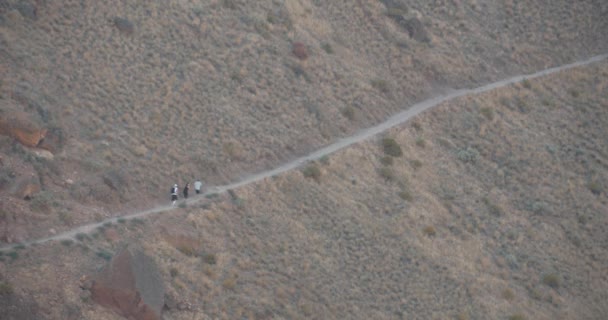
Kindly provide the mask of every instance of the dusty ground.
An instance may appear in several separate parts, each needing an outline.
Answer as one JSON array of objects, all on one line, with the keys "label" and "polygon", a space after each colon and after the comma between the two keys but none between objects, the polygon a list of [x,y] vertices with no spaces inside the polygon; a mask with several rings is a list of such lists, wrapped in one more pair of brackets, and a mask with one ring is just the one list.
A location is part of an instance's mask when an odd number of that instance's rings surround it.
[{"label": "dusty ground", "polygon": [[[143,221],[119,223],[77,243],[55,243],[2,255],[0,291],[12,307],[37,309],[53,318],[109,319],[116,316],[89,302],[77,286],[78,278],[103,266],[106,257],[128,242],[141,242],[162,267],[170,295],[194,307],[166,309],[167,319],[245,318],[504,319],[520,315],[530,319],[601,319],[606,311],[606,222],[606,62],[599,68],[585,68],[450,103],[387,135],[400,143],[405,155],[388,159],[375,141],[349,148],[317,164],[321,174],[318,182],[296,171],[199,205]],[[368,126],[444,88],[471,87],[515,74],[529,72],[606,52],[607,5],[600,1],[543,1],[490,4],[461,1],[442,2],[354,1],[345,4],[298,1],[221,1],[139,4],[116,2],[0,2],[0,107],[3,112],[26,110],[35,122],[63,138],[52,159],[42,159],[8,137],[0,137],[0,241],[16,242],[163,202],[170,185],[201,177],[211,185],[231,181],[242,174],[268,168]],[[39,180],[43,190],[29,202],[14,195],[19,184],[33,176]],[[309,57],[301,61],[292,52],[293,42],[305,43]],[[114,20],[117,15],[133,23],[130,27]],[[39,282],[38,274],[56,275]]]}]

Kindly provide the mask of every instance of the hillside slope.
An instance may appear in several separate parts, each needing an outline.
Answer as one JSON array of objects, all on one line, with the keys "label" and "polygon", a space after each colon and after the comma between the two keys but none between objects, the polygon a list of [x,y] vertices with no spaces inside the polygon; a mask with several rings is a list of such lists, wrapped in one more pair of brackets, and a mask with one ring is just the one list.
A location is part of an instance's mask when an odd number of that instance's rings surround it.
[{"label": "hillside slope", "polygon": [[[608,282],[604,268],[608,262],[607,205],[608,148],[604,141],[608,126],[608,61],[597,64],[447,102],[375,140],[353,146],[294,171],[144,220],[121,221],[101,227],[93,235],[81,235],[76,242],[48,243],[5,255],[0,266],[4,288],[9,287],[14,311],[28,302],[49,313],[49,318],[120,319],[118,315],[91,302],[89,295],[76,284],[82,275],[95,275],[110,256],[128,245],[138,244],[159,266],[166,289],[164,317],[172,319],[471,319],[602,319],[608,312],[605,305]],[[39,274],[58,274],[42,280],[34,277]]]},{"label": "hillside slope", "polygon": [[[5,220],[0,239],[7,242],[17,242],[104,218],[119,211],[141,208],[165,201],[169,186],[200,178],[212,185],[234,180],[241,175],[271,167],[378,122],[408,105],[449,88],[470,87],[514,74],[530,72],[608,51],[605,35],[607,5],[602,1],[542,1],[487,3],[472,1],[353,1],[342,3],[315,1],[248,1],[232,0],[163,2],[8,1],[0,3],[0,66],[2,74],[0,108],[3,118],[22,111],[34,134],[32,142],[46,151],[34,153],[7,136],[0,136],[2,210],[13,217]],[[34,198],[33,204],[21,198]]]}]

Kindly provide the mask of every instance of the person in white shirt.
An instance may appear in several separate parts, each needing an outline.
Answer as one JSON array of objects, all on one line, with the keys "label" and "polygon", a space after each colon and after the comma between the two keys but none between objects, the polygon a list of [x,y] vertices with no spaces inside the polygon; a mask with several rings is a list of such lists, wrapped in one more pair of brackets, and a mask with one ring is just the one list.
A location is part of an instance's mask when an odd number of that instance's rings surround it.
[{"label": "person in white shirt", "polygon": [[194,183],[194,187],[196,194],[200,194],[202,186],[202,182],[201,181],[197,179]]}]

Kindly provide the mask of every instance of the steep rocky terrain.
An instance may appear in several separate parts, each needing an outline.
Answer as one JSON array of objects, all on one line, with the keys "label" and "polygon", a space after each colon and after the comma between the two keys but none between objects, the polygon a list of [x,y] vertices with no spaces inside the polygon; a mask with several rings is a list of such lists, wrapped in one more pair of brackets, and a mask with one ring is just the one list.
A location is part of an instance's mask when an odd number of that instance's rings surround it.
[{"label": "steep rocky terrain", "polygon": [[[92,235],[82,234],[75,239],[2,253],[0,265],[0,294],[7,297],[1,306],[11,318],[22,319],[27,308],[53,319],[105,319],[119,317],[115,311],[98,306],[78,282],[82,275],[93,275],[129,243],[138,243],[159,264],[166,289],[164,316],[176,319],[235,318],[512,319],[602,319],[606,313],[606,222],[606,80],[606,62],[450,102],[387,134],[405,153],[397,158],[384,153],[377,140],[351,147],[310,166],[166,214],[105,225]],[[452,88],[473,87],[516,74],[528,73],[607,52],[608,5],[601,1],[543,1],[484,3],[473,1],[249,1],[227,0],[163,2],[2,1],[0,10],[0,242],[17,243],[166,202],[168,187],[201,177],[209,186],[233,181],[243,174],[266,169],[377,123],[420,100]],[[387,153],[394,145],[387,139]]]}]

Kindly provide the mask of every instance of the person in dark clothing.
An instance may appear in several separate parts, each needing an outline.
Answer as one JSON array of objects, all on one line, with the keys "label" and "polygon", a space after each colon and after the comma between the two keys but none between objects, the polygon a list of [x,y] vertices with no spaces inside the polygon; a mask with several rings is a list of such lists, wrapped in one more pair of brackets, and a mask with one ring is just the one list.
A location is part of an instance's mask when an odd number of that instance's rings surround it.
[{"label": "person in dark clothing", "polygon": [[189,187],[189,183],[186,183],[186,184],[183,190],[184,199],[187,199],[188,197]]},{"label": "person in dark clothing", "polygon": [[178,199],[178,186],[179,185],[175,184],[174,185],[171,189],[171,195],[172,205],[174,206],[176,202]]}]

